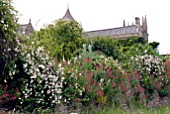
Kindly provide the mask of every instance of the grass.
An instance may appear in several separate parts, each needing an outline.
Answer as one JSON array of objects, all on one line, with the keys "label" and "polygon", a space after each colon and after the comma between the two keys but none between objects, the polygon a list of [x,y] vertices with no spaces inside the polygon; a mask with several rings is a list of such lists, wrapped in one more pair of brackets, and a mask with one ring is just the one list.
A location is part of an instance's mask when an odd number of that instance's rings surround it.
[{"label": "grass", "polygon": [[[127,110],[122,110],[121,108],[111,109],[111,108],[97,109],[99,110],[93,109],[87,112],[83,111],[85,113],[80,113],[81,114],[170,114],[170,103],[169,105],[160,107],[158,108],[140,108],[128,110],[126,111]],[[54,112],[49,111],[51,110],[46,111],[48,110],[40,110],[40,112],[38,113],[37,112],[29,113],[28,114],[61,114],[56,112],[58,111]],[[15,113],[12,111],[11,111],[6,114],[22,114],[24,113],[19,113],[19,111]],[[78,113],[72,112],[72,113],[76,114],[80,114]],[[2,113],[1,110],[0,113]]]},{"label": "grass", "polygon": [[136,109],[126,111],[119,108],[115,109],[104,109],[97,111],[93,111],[89,113],[92,114],[170,114],[170,103],[169,105],[160,107],[158,108],[152,108],[148,109],[150,108]]}]

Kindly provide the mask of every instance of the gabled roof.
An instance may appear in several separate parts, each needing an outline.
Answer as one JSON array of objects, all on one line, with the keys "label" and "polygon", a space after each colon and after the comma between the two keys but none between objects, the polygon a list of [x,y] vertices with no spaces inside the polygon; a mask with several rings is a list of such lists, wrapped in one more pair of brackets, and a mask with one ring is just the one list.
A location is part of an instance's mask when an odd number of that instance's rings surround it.
[{"label": "gabled roof", "polygon": [[74,19],[71,14],[69,10],[69,8],[68,8],[65,14],[62,19],[63,21],[68,20],[74,20]]},{"label": "gabled roof", "polygon": [[19,35],[22,35],[24,33],[25,34],[29,34],[33,32],[34,30],[33,25],[32,27],[31,19],[30,19],[28,24],[25,24],[21,25],[21,26],[18,31]]},{"label": "gabled roof", "polygon": [[136,28],[136,26],[134,25],[130,26],[128,26],[116,28],[105,29],[92,31],[87,31],[86,33],[90,36],[88,37],[101,36],[113,36],[126,34],[130,34],[137,33]]}]

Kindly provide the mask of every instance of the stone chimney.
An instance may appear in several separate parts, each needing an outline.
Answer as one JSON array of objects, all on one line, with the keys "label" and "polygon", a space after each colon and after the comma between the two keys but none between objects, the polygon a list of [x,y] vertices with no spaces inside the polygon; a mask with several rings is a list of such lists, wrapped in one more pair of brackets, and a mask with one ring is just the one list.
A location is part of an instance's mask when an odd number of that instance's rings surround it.
[{"label": "stone chimney", "polygon": [[127,26],[125,24],[125,20],[123,20],[123,27]]},{"label": "stone chimney", "polygon": [[140,32],[141,27],[140,26],[140,19],[141,18],[137,17],[135,19],[136,29],[137,27],[137,32]]},{"label": "stone chimney", "polygon": [[31,19],[29,19],[29,24],[31,24]]},{"label": "stone chimney", "polygon": [[136,17],[135,20],[136,25],[140,25],[140,18],[138,17]]}]

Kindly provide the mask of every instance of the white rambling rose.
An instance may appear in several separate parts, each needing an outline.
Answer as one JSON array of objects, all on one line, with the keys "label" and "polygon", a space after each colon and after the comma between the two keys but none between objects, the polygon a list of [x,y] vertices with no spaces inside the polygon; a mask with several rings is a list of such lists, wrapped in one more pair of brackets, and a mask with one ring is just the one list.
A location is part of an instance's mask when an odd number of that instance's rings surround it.
[{"label": "white rambling rose", "polygon": [[41,64],[39,65],[37,66],[43,69],[45,69],[45,66]]}]

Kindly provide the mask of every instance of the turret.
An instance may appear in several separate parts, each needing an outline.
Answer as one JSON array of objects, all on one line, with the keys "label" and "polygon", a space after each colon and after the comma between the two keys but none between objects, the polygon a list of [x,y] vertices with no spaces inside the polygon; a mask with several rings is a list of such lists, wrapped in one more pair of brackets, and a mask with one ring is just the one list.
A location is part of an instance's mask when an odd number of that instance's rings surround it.
[{"label": "turret", "polygon": [[147,22],[146,15],[144,19],[142,16],[142,32],[148,33],[147,26]]},{"label": "turret", "polygon": [[63,21],[67,20],[72,21],[70,20],[74,20],[74,19],[71,14],[69,8],[70,7],[68,7],[66,12],[62,19]]},{"label": "turret", "polygon": [[146,16],[145,14],[145,30],[147,34],[148,32],[147,21]]}]

